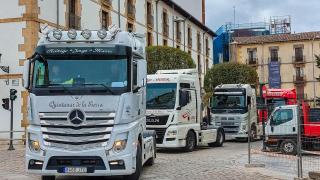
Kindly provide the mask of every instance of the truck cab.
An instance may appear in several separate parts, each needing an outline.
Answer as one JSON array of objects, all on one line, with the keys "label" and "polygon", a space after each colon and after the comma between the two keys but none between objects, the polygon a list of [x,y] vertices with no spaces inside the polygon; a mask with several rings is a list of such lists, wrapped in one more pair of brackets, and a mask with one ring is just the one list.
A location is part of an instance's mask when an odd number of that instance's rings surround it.
[{"label": "truck cab", "polygon": [[147,86],[147,129],[155,130],[157,135],[156,141],[159,148],[183,148],[187,151],[191,151],[198,145],[215,145],[222,146],[224,139],[224,131],[220,128],[214,128],[209,124],[204,123],[202,120],[202,106],[199,81],[196,69],[182,69],[180,70],[159,70],[153,75],[148,75]]},{"label": "truck cab", "polygon": [[40,40],[33,56],[24,63],[24,87],[29,91],[28,111],[29,126],[27,130],[26,167],[28,173],[41,174],[43,180],[53,180],[57,176],[111,176],[120,175],[130,179],[138,179],[140,175],[143,164],[152,164],[155,157],[155,134],[146,130],[145,118],[146,104],[145,98],[146,90],[146,65],[143,38],[133,33],[122,32],[114,26],[110,26],[109,31],[104,30],[94,31],[85,30],[81,31],[71,30],[67,31],[55,30],[48,31]]},{"label": "truck cab", "polygon": [[257,138],[262,132],[262,127],[260,127],[257,121],[256,98],[255,89],[247,84],[223,84],[216,87],[212,98],[210,103],[211,109],[211,120],[212,124],[218,127],[222,126],[226,134],[226,139],[235,139],[244,140],[248,138],[248,123],[250,122],[251,133],[250,137]]}]

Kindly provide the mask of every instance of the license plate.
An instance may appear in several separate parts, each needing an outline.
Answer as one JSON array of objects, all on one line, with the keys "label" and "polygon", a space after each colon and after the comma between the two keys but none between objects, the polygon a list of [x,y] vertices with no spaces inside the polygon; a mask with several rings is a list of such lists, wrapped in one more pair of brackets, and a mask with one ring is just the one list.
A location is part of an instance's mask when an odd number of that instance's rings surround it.
[{"label": "license plate", "polygon": [[66,173],[87,173],[87,167],[65,167],[63,172]]}]

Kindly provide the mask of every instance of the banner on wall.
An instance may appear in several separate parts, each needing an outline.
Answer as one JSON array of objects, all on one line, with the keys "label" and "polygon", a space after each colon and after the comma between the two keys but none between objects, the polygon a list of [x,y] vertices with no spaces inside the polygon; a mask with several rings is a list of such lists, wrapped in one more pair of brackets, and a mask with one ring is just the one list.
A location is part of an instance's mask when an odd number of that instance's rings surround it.
[{"label": "banner on wall", "polygon": [[269,79],[268,77],[269,84],[269,88],[281,88],[281,82],[280,67],[280,63],[278,62],[270,62],[269,65]]}]

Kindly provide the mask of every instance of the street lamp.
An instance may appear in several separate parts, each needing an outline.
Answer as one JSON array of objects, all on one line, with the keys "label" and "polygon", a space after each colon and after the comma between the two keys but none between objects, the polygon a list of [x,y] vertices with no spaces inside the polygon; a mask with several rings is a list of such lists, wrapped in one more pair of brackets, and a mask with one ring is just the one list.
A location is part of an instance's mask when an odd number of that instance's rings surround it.
[{"label": "street lamp", "polygon": [[184,44],[184,52],[186,49],[185,46],[186,48],[185,43],[185,37],[186,31],[185,33],[186,29],[185,23],[186,19],[178,18],[178,16],[175,20],[174,18],[174,22],[183,22],[184,26],[184,42],[183,40]]}]

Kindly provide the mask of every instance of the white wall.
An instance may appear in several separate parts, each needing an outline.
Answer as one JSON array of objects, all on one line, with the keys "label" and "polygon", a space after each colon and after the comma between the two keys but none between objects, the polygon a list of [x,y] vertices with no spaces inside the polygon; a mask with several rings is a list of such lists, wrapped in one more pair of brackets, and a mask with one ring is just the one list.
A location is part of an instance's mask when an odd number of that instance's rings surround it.
[{"label": "white wall", "polygon": [[[17,18],[22,17],[23,13],[25,12],[25,8],[21,6],[19,6],[19,0],[3,0],[1,1],[0,10],[0,19],[11,18]],[[0,30],[1,32],[1,28]]]}]

